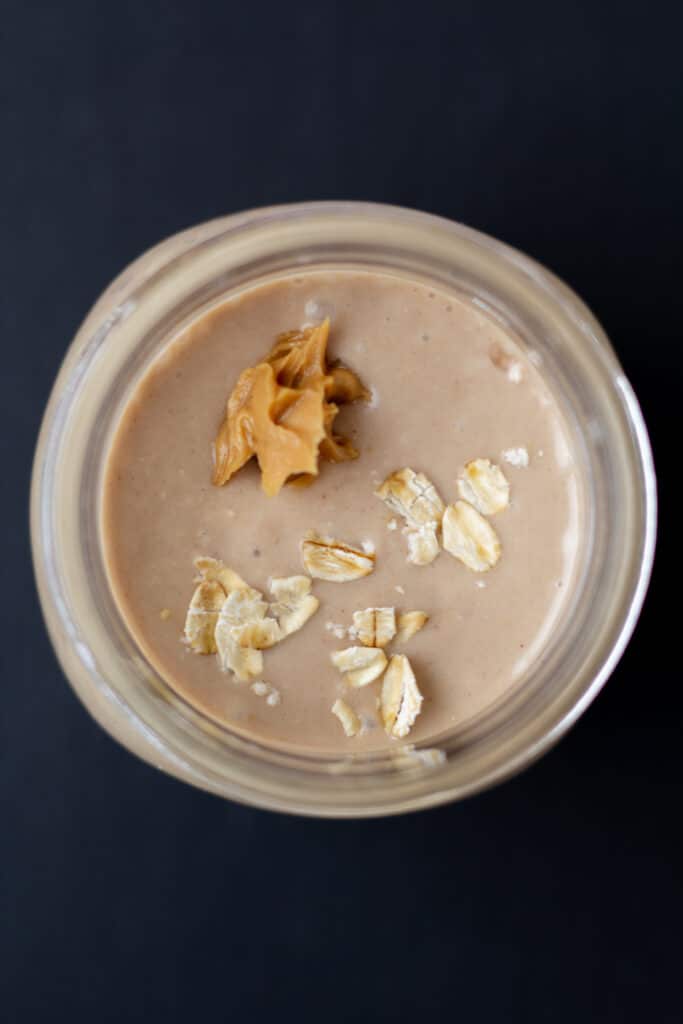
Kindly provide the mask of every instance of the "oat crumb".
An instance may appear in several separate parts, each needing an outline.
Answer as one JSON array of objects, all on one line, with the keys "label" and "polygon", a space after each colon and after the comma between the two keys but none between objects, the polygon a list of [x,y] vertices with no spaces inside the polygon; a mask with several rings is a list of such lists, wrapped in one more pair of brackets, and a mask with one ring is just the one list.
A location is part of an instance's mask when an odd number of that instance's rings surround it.
[{"label": "oat crumb", "polygon": [[332,621],[328,621],[325,625],[325,629],[332,634],[338,639],[344,639],[347,634],[347,630],[345,626],[339,623],[336,623]]},{"label": "oat crumb", "polygon": [[160,620],[167,621],[171,616],[171,612],[169,608],[165,608],[160,611]]},{"label": "oat crumb", "polygon": [[357,735],[362,728],[361,721],[353,708],[342,699],[337,699],[332,706],[331,711],[339,720],[346,736],[350,738]]},{"label": "oat crumb", "polygon": [[428,749],[414,750],[409,754],[415,761],[423,765],[424,767],[433,768],[445,763],[446,759],[445,751],[435,748],[430,748]]},{"label": "oat crumb", "polygon": [[502,457],[505,462],[517,468],[526,468],[529,464],[529,454],[527,449],[522,446],[507,449],[502,452]]},{"label": "oat crumb", "polygon": [[266,704],[272,707],[281,704],[281,695],[278,690],[261,680],[258,680],[251,684],[250,688],[255,695],[259,697],[265,697]]}]

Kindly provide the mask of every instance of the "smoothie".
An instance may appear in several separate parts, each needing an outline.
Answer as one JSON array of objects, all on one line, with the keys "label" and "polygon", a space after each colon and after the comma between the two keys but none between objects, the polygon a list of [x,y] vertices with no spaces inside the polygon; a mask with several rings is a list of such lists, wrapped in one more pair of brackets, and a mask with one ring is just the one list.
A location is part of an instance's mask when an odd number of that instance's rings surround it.
[{"label": "smoothie", "polygon": [[[173,690],[210,719],[259,742],[302,752],[350,753],[399,747],[402,742],[430,744],[488,710],[519,685],[566,612],[579,562],[582,527],[582,484],[566,423],[534,355],[476,302],[399,276],[363,271],[302,272],[258,285],[216,306],[172,339],[143,377],[120,418],[107,455],[100,526],[110,584],[120,612],[143,654]],[[255,457],[217,484],[216,449],[229,398],[244,371],[261,363],[283,332],[309,332],[326,324],[329,369],[341,363],[361,385],[348,402],[339,401],[334,430],[352,457],[325,461],[268,495]],[[279,603],[270,581],[295,577],[314,603],[301,626],[258,653],[255,670],[240,679],[214,651],[189,643],[188,612],[198,587],[218,561],[257,592],[275,632]],[[351,551],[351,574],[319,573],[320,545]],[[423,488],[412,513],[400,497],[404,486]],[[396,683],[400,697],[389,724],[382,704]],[[231,588],[214,583],[217,617]],[[210,633],[217,624],[208,606],[196,606],[203,619]],[[437,511],[413,521],[425,498]],[[254,441],[248,424],[242,441]]]}]

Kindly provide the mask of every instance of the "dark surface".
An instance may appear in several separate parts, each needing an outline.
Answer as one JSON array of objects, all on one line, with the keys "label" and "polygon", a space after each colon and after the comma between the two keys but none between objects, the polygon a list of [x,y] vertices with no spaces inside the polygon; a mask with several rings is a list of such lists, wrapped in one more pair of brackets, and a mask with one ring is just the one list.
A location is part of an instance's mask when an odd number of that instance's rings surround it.
[{"label": "dark surface", "polygon": [[[680,653],[669,639],[680,601],[668,583],[680,548],[680,525],[667,522],[671,478],[680,477],[682,88],[679,3],[318,3],[44,2],[5,0],[0,10],[1,191],[0,304],[4,394],[0,406],[4,496],[0,508],[3,549],[0,819],[0,1016],[4,1022],[274,1021],[285,1011],[303,1021],[402,1020],[639,1022],[680,1020]],[[519,778],[466,803],[400,819],[347,823],[293,819],[227,804],[169,779],[125,753],[94,725],[66,686],[44,633],[30,574],[26,516],[30,463],[41,412],[66,345],[93,298],[123,265],[161,237],[218,214],[281,201],[337,197],[370,199],[413,206],[464,221],[529,252],[571,282],[605,324],[642,401],[660,470],[663,522],[653,588],[634,641],[603,694],[559,747]]]}]

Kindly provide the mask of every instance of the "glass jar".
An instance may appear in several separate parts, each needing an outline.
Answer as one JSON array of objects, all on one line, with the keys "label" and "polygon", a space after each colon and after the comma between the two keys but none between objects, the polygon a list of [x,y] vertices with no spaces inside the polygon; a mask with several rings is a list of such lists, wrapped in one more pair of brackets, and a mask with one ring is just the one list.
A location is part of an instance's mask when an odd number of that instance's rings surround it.
[{"label": "glass jar", "polygon": [[[75,337],[59,373],[44,417],[34,464],[31,509],[33,553],[40,597],[50,635],[63,669],[80,699],[103,727],[128,749],[173,775],[222,796],[266,808],[319,816],[373,816],[424,808],[468,795],[507,777],[532,762],[567,731],[605,683],[630,637],[646,592],[655,544],[656,490],[650,447],[638,404],[605,335],[591,313],[566,285],[525,255],[464,226],[418,212],[374,204],[327,202],[266,208],[222,218],[178,234],[140,257],[100,297]],[[329,757],[285,754],[245,739],[203,717],[176,694],[145,659],[125,627],[112,596],[104,566],[99,520],[104,457],[120,414],[146,368],[177,332],[218,302],[243,289],[290,272],[319,268],[374,269],[403,275],[467,296],[509,327],[541,361],[543,376],[564,409],[585,480],[588,510],[581,572],[562,624],[515,691],[484,714],[453,732],[436,753],[408,747],[386,753]]]}]

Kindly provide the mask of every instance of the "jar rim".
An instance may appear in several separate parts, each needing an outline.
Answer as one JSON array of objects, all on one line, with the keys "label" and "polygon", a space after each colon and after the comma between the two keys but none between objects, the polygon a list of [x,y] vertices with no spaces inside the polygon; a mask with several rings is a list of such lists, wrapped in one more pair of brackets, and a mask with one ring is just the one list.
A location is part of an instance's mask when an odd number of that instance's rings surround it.
[{"label": "jar rim", "polygon": [[[31,529],[34,564],[42,608],[62,668],[83,702],[104,727],[140,756],[199,786],[251,804],[296,813],[345,817],[395,813],[435,805],[478,791],[518,772],[551,747],[576,721],[602,688],[624,651],[638,619],[651,575],[656,536],[656,483],[652,454],[645,424],[634,393],[605,334],[591,312],[567,285],[526,255],[478,231],[434,215],[385,204],[327,201],[260,208],[218,219],[171,237],[140,257],[117,277],[96,303],[67,351],[46,409],[36,451],[31,488]],[[58,549],[68,525],[55,529],[55,500],[61,500],[60,512],[73,528],[78,506],[77,496],[56,498],[55,478],[73,413],[93,366],[127,319],[168,276],[183,275],[192,261],[213,256],[219,246],[234,247],[251,234],[275,229],[287,232],[293,223],[305,224],[321,219],[323,233],[342,220],[381,223],[389,232],[407,224],[406,237],[414,230],[428,247],[430,232],[439,234],[440,251],[448,251],[449,239],[483,254],[480,258],[519,276],[531,293],[544,292],[544,300],[567,316],[612,381],[615,400],[621,409],[620,442],[631,448],[630,487],[640,500],[638,549],[625,600],[608,646],[602,653],[581,690],[564,708],[560,703],[539,732],[517,748],[509,743],[504,756],[470,779],[454,779],[445,768],[408,772],[407,783],[380,797],[362,792],[356,800],[347,790],[338,801],[340,773],[326,776],[330,794],[319,778],[310,791],[282,788],[270,771],[254,786],[254,775],[221,777],[220,760],[195,759],[176,729],[173,740],[165,733],[163,719],[145,720],[99,666],[59,585]],[[111,715],[121,718],[118,728],[112,726]]]}]

